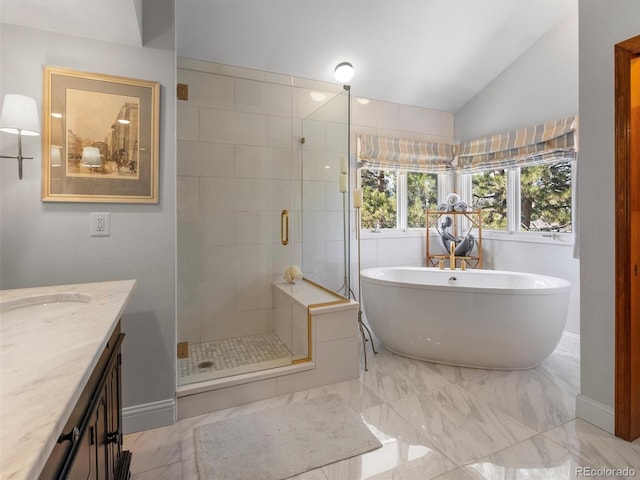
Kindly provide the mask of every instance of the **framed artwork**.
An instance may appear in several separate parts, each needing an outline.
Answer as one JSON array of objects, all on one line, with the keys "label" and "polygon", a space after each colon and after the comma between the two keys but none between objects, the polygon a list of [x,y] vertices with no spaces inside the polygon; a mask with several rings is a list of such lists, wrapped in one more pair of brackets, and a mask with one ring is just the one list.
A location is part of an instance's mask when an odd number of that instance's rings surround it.
[{"label": "framed artwork", "polygon": [[43,122],[43,153],[42,200],[50,202],[158,203],[159,83],[155,82],[100,74],[80,72],[56,67],[44,67]]}]

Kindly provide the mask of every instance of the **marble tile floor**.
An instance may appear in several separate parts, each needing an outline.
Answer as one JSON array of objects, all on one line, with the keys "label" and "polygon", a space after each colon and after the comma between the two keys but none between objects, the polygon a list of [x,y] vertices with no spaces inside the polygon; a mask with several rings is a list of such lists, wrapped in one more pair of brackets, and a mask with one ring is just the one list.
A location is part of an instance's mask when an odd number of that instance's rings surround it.
[{"label": "marble tile floor", "polygon": [[383,350],[376,357],[369,356],[369,372],[362,372],[358,379],[256,402],[180,421],[174,425],[125,436],[124,446],[133,452],[132,480],[195,480],[199,478],[196,467],[193,434],[194,427],[287,404],[334,393],[342,396],[383,444],[382,448],[293,477],[297,480],[430,480],[508,479],[553,480],[586,478],[599,474],[597,478],[636,478],[640,476],[640,440],[630,443],[619,439],[575,416],[575,399],[579,389],[579,359],[576,353],[560,348],[535,369],[509,372],[460,368],[411,360]]}]

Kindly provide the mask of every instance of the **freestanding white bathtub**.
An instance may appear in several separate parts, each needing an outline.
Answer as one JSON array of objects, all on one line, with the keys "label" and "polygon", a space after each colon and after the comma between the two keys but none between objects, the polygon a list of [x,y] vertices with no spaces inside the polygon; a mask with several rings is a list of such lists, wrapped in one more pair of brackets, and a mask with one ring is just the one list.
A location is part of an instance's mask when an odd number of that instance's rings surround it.
[{"label": "freestanding white bathtub", "polygon": [[532,274],[489,270],[440,270],[436,268],[410,267],[367,268],[361,272],[363,309],[370,326],[388,350],[412,358],[460,366],[494,369],[523,369],[535,367],[555,349],[562,335],[568,311],[570,283],[563,279]]}]

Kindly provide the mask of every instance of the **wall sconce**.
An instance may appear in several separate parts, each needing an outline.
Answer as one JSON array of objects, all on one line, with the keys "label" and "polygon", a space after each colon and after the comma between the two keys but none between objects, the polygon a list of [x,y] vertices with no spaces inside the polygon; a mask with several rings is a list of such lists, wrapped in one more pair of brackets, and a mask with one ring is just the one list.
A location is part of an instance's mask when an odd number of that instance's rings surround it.
[{"label": "wall sconce", "polygon": [[18,160],[19,174],[19,179],[22,179],[22,159],[33,159],[33,157],[26,157],[22,155],[22,136],[36,136],[40,135],[40,125],[36,102],[33,98],[17,94],[6,94],[4,98],[2,109],[0,116],[0,131],[18,135],[18,156],[10,156],[0,155],[0,158],[14,158]]},{"label": "wall sconce", "polygon": [[343,84],[345,84],[353,78],[354,74],[354,69],[351,63],[347,62],[343,62],[338,64],[335,68],[334,72],[334,76],[337,81]]}]

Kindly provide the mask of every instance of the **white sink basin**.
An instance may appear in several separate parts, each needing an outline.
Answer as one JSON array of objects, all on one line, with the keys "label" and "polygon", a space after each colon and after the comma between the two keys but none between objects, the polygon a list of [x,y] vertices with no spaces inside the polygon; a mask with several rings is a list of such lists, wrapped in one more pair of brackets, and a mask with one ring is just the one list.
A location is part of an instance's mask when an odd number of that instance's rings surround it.
[{"label": "white sink basin", "polygon": [[57,293],[55,294],[43,294],[20,298],[0,303],[0,312],[4,314],[4,313],[18,309],[33,307],[40,307],[44,310],[53,308],[67,302],[76,302],[87,303],[91,301],[91,297],[88,295],[76,293]]},{"label": "white sink basin", "polygon": [[45,294],[26,297],[11,300],[0,303],[0,323],[4,327],[8,327],[17,323],[31,321],[36,317],[44,320],[58,318],[73,314],[78,308],[80,304],[87,304],[91,301],[91,297],[85,294],[71,293],[57,293],[55,294]]}]

